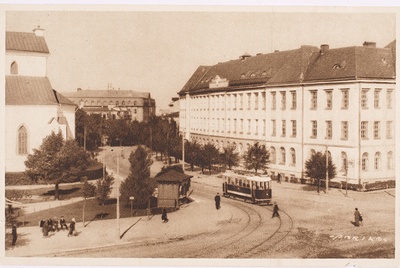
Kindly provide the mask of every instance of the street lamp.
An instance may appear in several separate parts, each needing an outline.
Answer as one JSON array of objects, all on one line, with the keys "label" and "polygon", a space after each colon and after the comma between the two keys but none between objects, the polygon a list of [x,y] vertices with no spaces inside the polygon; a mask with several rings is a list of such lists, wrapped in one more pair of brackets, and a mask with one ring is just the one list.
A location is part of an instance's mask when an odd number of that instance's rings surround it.
[{"label": "street lamp", "polygon": [[131,196],[128,198],[130,199],[131,209],[131,218],[133,216],[132,212],[133,208],[133,204],[134,198],[135,197]]},{"label": "street lamp", "polygon": [[[120,153],[121,152],[118,152],[117,157],[117,180],[116,184],[117,200],[116,212],[117,224],[117,229],[118,239],[120,239],[120,212],[119,195],[119,186],[120,182],[119,171]],[[113,151],[113,149],[110,150]]]}]

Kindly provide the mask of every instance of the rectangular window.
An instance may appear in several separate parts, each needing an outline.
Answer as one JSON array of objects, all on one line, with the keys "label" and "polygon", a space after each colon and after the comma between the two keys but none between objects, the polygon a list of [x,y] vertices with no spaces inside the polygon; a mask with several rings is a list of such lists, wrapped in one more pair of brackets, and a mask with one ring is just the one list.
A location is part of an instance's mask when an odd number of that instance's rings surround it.
[{"label": "rectangular window", "polygon": [[342,101],[341,108],[344,109],[348,109],[349,105],[349,89],[344,89],[340,90],[342,91]]},{"label": "rectangular window", "polygon": [[276,92],[271,92],[271,103],[272,101],[271,105],[271,108],[272,110],[276,110]]},{"label": "rectangular window", "polygon": [[263,119],[262,124],[262,135],[265,136],[265,129],[266,121],[267,120]]},{"label": "rectangular window", "polygon": [[259,128],[258,123],[258,119],[255,119],[255,135],[258,135],[258,126]]},{"label": "rectangular window", "polygon": [[386,126],[386,138],[388,139],[392,139],[392,130],[393,122],[391,121],[387,121]]},{"label": "rectangular window", "polygon": [[245,121],[242,119],[240,119],[240,134],[243,134],[244,124],[243,122]]},{"label": "rectangular window", "polygon": [[316,138],[317,136],[317,122],[316,120],[312,120],[311,123],[311,138]]},{"label": "rectangular window", "polygon": [[292,128],[292,135],[290,136],[295,137],[296,137],[297,133],[297,127],[296,120],[292,120],[291,122]]},{"label": "rectangular window", "polygon": [[237,108],[237,94],[233,94],[233,110],[236,110]]},{"label": "rectangular window", "polygon": [[286,135],[286,120],[282,120],[282,137],[285,137]]},{"label": "rectangular window", "polygon": [[291,108],[292,110],[296,110],[297,108],[297,96],[296,91],[291,91],[292,100],[292,104]]},{"label": "rectangular window", "polygon": [[233,133],[236,133],[237,129],[237,119],[235,119],[237,118],[233,119]]},{"label": "rectangular window", "polygon": [[332,99],[333,97],[332,90],[326,90],[326,108],[327,110],[331,110],[332,108]]},{"label": "rectangular window", "polygon": [[272,126],[272,132],[271,136],[276,136],[276,120],[271,120]]},{"label": "rectangular window", "polygon": [[227,133],[230,133],[231,127],[231,121],[229,117],[227,120]]},{"label": "rectangular window", "polygon": [[231,106],[231,102],[230,104],[231,100],[231,96],[232,95],[228,94],[226,96],[226,106],[227,110],[230,110]]},{"label": "rectangular window", "polygon": [[223,117],[221,120],[221,133],[224,133],[225,127],[225,122]]},{"label": "rectangular window", "polygon": [[379,121],[375,121],[374,124],[374,139],[380,139],[380,123]]},{"label": "rectangular window", "polygon": [[392,95],[393,90],[391,89],[387,89],[386,102],[387,100],[387,109],[392,109],[392,103],[393,93]]},{"label": "rectangular window", "polygon": [[258,104],[259,100],[258,97],[258,93],[254,93],[254,103],[255,101],[254,109],[257,110],[258,110]]},{"label": "rectangular window", "polygon": [[251,134],[251,119],[246,120],[248,121],[248,125],[247,134]]},{"label": "rectangular window", "polygon": [[367,109],[368,107],[368,96],[367,94],[369,89],[362,89],[361,94],[361,106],[363,109]]},{"label": "rectangular window", "polygon": [[368,121],[362,121],[361,124],[361,132],[360,134],[362,139],[368,139]]},{"label": "rectangular window", "polygon": [[265,110],[266,108],[266,93],[264,92],[262,92],[262,109]]},{"label": "rectangular window", "polygon": [[326,121],[326,139],[332,139],[332,121]]},{"label": "rectangular window", "polygon": [[342,128],[341,126],[341,139],[343,140],[347,140],[348,138],[348,121],[342,121],[341,124]]},{"label": "rectangular window", "polygon": [[310,90],[311,96],[311,107],[309,107],[313,110],[317,109],[317,91],[315,90],[311,91]]},{"label": "rectangular window", "polygon": [[375,109],[379,109],[380,107],[380,93],[381,89],[375,89],[374,94],[374,107]]},{"label": "rectangular window", "polygon": [[248,93],[247,96],[247,109],[250,110],[251,108],[251,93]]},{"label": "rectangular window", "polygon": [[216,132],[219,132],[220,126],[220,120],[221,119],[217,118],[217,127]]},{"label": "rectangular window", "polygon": [[239,94],[239,109],[242,110],[243,108],[243,94]]},{"label": "rectangular window", "polygon": [[285,110],[286,108],[286,93],[287,92],[283,91],[279,93],[281,93],[281,110]]}]

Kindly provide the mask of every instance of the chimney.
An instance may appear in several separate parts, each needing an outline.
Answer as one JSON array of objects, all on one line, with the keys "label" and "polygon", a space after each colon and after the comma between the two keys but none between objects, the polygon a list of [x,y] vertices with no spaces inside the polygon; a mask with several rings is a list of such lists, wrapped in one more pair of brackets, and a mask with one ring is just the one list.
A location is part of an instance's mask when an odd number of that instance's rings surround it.
[{"label": "chimney", "polygon": [[77,88],[77,91],[82,91],[82,88]]},{"label": "chimney", "polygon": [[329,45],[327,44],[322,44],[320,47],[320,52],[322,56],[328,49],[329,51]]},{"label": "chimney", "polygon": [[363,44],[364,47],[367,47],[376,48],[376,42],[371,42],[365,41]]},{"label": "chimney", "polygon": [[33,32],[34,32],[36,36],[44,36],[44,29],[40,28],[40,26],[36,26],[38,27],[34,29]]},{"label": "chimney", "polygon": [[274,50],[274,54],[275,53],[279,52],[279,50]]}]

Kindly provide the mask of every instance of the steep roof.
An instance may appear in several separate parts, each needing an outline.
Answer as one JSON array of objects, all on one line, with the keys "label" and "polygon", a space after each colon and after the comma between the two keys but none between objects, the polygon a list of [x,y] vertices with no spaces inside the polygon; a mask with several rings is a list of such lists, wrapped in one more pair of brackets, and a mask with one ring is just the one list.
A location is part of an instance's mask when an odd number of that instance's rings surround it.
[{"label": "steep roof", "polygon": [[56,105],[60,104],[77,106],[76,105],[56,91],[52,89],[49,79],[46,77],[36,77],[26,76],[12,75],[10,76],[6,76],[6,83],[5,99],[6,105]]},{"label": "steep roof", "polygon": [[155,178],[157,182],[180,182],[184,181],[193,177],[193,176],[178,172],[179,171],[173,170],[171,170]]},{"label": "steep roof", "polygon": [[391,50],[386,48],[364,47],[345,47],[347,48],[329,49],[322,54],[318,52],[313,53],[310,67],[306,75],[304,80],[308,82],[325,80],[366,79],[393,79],[395,76],[395,69]]},{"label": "steep roof", "polygon": [[151,97],[150,93],[146,92],[137,92],[130,90],[77,90],[79,91],[69,92],[63,92],[63,95],[69,98],[103,98],[101,97],[108,98],[112,97],[117,98],[149,98]]},{"label": "steep roof", "polygon": [[43,36],[36,36],[35,33],[17,32],[6,32],[6,50],[17,51],[25,51],[29,52],[50,53],[48,48],[45,40]]},{"label": "steep roof", "polygon": [[[336,49],[327,49],[322,52],[319,48],[311,46],[302,46],[298,49],[266,54],[258,54],[255,56],[243,56],[239,59],[217,64],[212,66],[200,66],[184,86],[178,94],[193,93],[199,93],[215,91],[235,90],[247,86],[272,86],[290,84],[295,84],[319,81],[331,81],[353,79],[395,79],[395,60],[391,48],[378,48],[369,46],[340,48]],[[229,83],[224,84],[220,87],[210,88],[210,84],[217,76],[222,79],[226,79]]]}]

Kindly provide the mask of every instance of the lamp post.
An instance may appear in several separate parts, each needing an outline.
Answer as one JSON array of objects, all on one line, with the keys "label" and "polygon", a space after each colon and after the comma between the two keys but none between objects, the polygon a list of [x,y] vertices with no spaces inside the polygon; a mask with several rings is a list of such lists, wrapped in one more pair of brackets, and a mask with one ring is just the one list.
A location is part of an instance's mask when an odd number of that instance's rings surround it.
[{"label": "lamp post", "polygon": [[128,198],[130,199],[131,209],[131,217],[133,216],[133,212],[132,214],[133,208],[133,204],[134,198],[135,197],[131,196]]},{"label": "lamp post", "polygon": [[116,213],[117,215],[117,225],[118,235],[118,239],[120,239],[120,212],[119,195],[119,186],[120,182],[119,171],[119,154],[118,152],[117,159],[117,209]]}]

